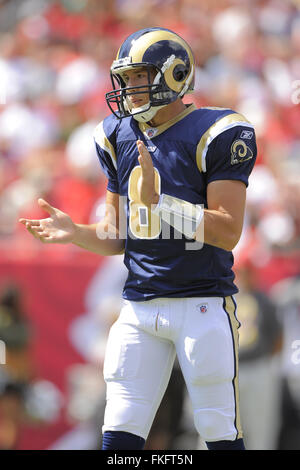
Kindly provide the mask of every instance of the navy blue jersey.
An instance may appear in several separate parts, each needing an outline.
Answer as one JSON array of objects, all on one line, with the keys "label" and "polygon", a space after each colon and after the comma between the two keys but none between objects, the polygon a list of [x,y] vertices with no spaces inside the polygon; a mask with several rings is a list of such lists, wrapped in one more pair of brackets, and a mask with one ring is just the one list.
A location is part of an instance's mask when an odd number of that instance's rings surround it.
[{"label": "navy blue jersey", "polygon": [[123,292],[124,299],[139,301],[160,297],[228,296],[237,292],[232,269],[233,261],[232,253],[205,243],[201,249],[193,249],[192,242],[171,227],[165,227],[158,215],[154,214],[139,201],[137,187],[141,169],[138,162],[139,155],[136,143],[138,139],[143,140],[152,157],[155,173],[156,192],[168,194],[195,204],[203,204],[207,209],[207,187],[210,182],[217,180],[239,180],[248,186],[248,178],[256,160],[256,144],[253,126],[241,115],[229,109],[219,108],[197,108],[190,104],[183,112],[155,129],[144,123],[139,123],[133,118],[118,119],[112,115],[106,118],[96,127],[94,135],[97,151],[101,165],[108,179],[107,189],[125,197],[128,225],[124,261],[129,273]]}]

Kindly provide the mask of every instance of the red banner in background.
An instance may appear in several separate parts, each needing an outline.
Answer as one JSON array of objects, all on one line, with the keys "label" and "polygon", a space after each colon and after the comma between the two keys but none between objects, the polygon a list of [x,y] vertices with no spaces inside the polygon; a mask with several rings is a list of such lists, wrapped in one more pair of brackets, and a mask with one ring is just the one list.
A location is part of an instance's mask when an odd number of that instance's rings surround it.
[{"label": "red banner in background", "polygon": [[[103,299],[100,317],[112,310],[110,300],[117,294],[127,272],[120,257],[101,257],[72,246],[43,245],[34,241],[25,247],[22,241],[4,249],[3,243],[0,250],[0,289],[10,281],[19,288],[21,293],[21,308],[29,322],[32,334],[29,350],[33,372],[32,382],[45,381],[53,386],[52,390],[39,389],[44,401],[45,408],[53,405],[55,398],[61,399],[61,403],[51,420],[31,422],[22,427],[17,449],[26,449],[71,448],[69,446],[84,448],[83,438],[90,440],[89,432],[76,434],[78,422],[72,421],[68,409],[70,374],[76,365],[88,365],[87,343],[99,343],[94,334],[95,326],[98,334],[99,323],[90,321],[89,314],[97,308]],[[261,286],[267,290],[278,280],[296,274],[299,270],[299,257],[277,257],[273,256],[265,266],[257,270],[257,277]],[[88,384],[91,378],[86,371],[82,376],[80,369],[78,383]],[[93,399],[88,388],[85,396],[92,406]],[[101,423],[96,422],[96,432],[100,434]],[[2,371],[8,366],[0,365],[0,380]],[[100,398],[103,391],[103,384],[99,385]],[[98,383],[94,387],[94,392],[98,395]],[[101,366],[99,360],[99,376],[101,376]],[[98,366],[94,374],[98,377]],[[102,327],[102,333],[107,334]]]},{"label": "red banner in background", "polygon": [[[47,246],[40,256],[7,257],[7,253],[3,253],[0,265],[0,287],[10,282],[18,286],[21,292],[21,298],[22,308],[31,328],[32,336],[30,343],[30,354],[32,363],[34,380],[46,380],[53,384],[65,399],[67,395],[66,373],[73,364],[83,363],[86,361],[73,346],[69,336],[69,328],[74,319],[85,312],[84,295],[90,280],[103,262],[103,258],[86,252],[76,252],[71,254],[66,250],[57,251],[56,248]],[[19,449],[46,449],[67,431],[71,429],[72,425],[66,416],[64,400],[56,420],[49,423],[26,426],[22,431],[18,446]]]}]

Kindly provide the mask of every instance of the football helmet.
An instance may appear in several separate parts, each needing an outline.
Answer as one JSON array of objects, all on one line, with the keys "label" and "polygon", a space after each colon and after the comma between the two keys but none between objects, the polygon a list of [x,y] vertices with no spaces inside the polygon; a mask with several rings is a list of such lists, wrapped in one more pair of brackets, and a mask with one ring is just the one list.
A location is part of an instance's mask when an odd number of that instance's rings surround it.
[{"label": "football helmet", "polygon": [[[155,27],[140,30],[132,34],[123,42],[111,67],[110,72],[113,90],[105,94],[106,101],[112,112],[120,119],[131,116],[141,122],[146,122],[151,120],[158,110],[188,93],[192,92],[194,88],[195,65],[193,54],[189,46],[179,35],[168,29]],[[143,67],[148,73],[148,84],[140,86],[127,86],[121,74],[136,67]],[[128,96],[149,93],[149,103],[134,109]]]}]

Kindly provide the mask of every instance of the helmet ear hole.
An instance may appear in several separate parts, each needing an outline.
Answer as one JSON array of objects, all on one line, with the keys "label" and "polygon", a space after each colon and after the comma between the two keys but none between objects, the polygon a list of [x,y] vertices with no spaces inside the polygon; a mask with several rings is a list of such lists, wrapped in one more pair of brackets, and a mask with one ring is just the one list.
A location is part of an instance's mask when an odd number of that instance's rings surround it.
[{"label": "helmet ear hole", "polygon": [[181,82],[185,79],[188,73],[188,71],[185,65],[181,64],[179,64],[175,66],[173,72],[173,77],[176,81]]}]

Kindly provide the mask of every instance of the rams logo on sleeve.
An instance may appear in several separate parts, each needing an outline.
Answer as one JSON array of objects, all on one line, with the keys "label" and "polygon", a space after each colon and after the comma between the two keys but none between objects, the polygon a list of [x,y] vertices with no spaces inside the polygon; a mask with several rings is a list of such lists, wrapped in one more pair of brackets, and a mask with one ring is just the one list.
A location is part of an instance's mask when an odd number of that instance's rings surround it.
[{"label": "rams logo on sleeve", "polygon": [[253,157],[253,153],[251,149],[246,144],[243,140],[236,140],[232,143],[231,150],[231,163],[232,165],[243,162],[249,160]]}]

